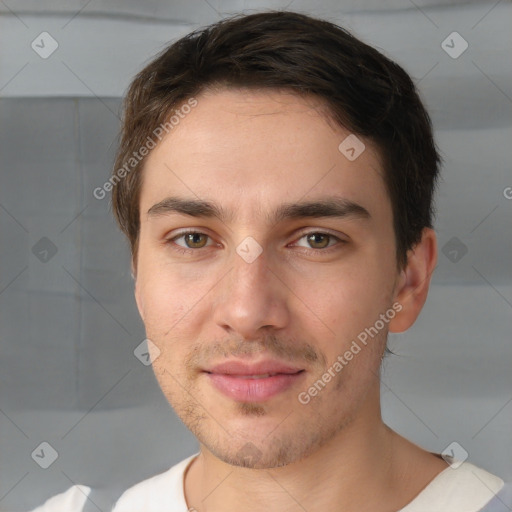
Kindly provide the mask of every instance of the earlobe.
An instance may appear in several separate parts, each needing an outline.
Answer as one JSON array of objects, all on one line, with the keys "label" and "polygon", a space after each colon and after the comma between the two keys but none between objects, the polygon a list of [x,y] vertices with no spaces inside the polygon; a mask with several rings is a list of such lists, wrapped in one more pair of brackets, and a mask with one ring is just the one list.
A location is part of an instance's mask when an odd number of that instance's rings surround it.
[{"label": "earlobe", "polygon": [[424,228],[422,235],[421,241],[408,252],[408,259],[406,267],[403,269],[398,279],[395,293],[394,300],[401,305],[401,310],[390,322],[388,331],[397,333],[405,331],[413,325],[419,315],[427,297],[431,279],[434,270],[437,262],[437,241],[435,233],[431,228]]}]

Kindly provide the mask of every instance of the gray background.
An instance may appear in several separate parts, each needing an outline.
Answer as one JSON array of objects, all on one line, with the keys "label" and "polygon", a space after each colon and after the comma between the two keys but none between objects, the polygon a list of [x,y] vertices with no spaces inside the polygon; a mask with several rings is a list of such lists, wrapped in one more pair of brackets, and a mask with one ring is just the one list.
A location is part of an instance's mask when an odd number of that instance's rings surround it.
[{"label": "gray background", "polygon": [[[506,1],[436,2],[429,0],[285,2],[123,0],[57,1],[0,1],[0,351],[0,511],[25,511],[78,482],[96,490],[94,508],[106,511],[126,487],[165,469],[197,450],[197,442],[176,417],[158,388],[150,367],[144,366],[132,353],[146,336],[134,302],[127,243],[116,229],[109,208],[109,198],[97,201],[91,192],[108,179],[119,128],[120,99],[134,74],[163,46],[192,29],[234,12],[286,7],[336,21],[402,64],[413,76],[433,117],[438,144],[445,161],[438,195],[436,228],[439,240],[439,259],[427,305],[415,325],[407,333],[390,336],[390,347],[398,354],[385,360],[382,379],[383,417],[390,426],[427,449],[440,452],[455,440],[468,452],[470,461],[512,481],[512,349],[510,341],[512,297],[510,264],[512,244],[510,159],[512,108],[510,49],[511,3]],[[48,469],[41,469],[30,455],[42,441],[50,443],[60,456]],[[46,30],[60,45],[51,56],[43,60],[30,46]],[[461,56],[452,59],[440,45],[455,30],[470,46]]]}]

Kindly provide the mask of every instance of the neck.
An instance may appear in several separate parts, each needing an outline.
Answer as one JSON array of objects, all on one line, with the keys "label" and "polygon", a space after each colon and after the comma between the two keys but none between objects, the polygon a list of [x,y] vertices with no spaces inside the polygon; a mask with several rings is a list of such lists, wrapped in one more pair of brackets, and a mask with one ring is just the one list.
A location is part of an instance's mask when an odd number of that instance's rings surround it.
[{"label": "neck", "polygon": [[398,435],[383,423],[380,414],[380,407],[376,408],[373,404],[373,415],[361,410],[355,419],[328,442],[307,457],[282,467],[269,469],[254,469],[232,466],[215,457],[207,448],[201,445],[201,452],[189,469],[185,477],[185,493],[188,505],[201,512],[232,512],[242,509],[248,512],[267,510],[295,511],[312,510],[334,511],[363,509],[379,511],[398,510],[411,501],[432,478],[447,466],[443,462]]}]

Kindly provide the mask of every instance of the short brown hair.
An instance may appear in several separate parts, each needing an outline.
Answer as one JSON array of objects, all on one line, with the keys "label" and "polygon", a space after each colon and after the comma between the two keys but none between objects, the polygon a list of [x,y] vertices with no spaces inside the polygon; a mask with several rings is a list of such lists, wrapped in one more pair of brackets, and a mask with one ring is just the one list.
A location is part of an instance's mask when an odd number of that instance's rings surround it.
[{"label": "short brown hair", "polygon": [[[433,195],[439,171],[440,158],[435,146],[430,118],[409,75],[397,64],[335,24],[298,13],[283,11],[274,11],[247,15],[238,15],[193,32],[167,47],[134,78],[125,97],[121,139],[114,166],[115,183],[112,195],[113,212],[120,227],[129,239],[134,265],[137,259],[140,219],[139,204],[142,172],[145,158],[136,161],[127,172],[127,163],[140,148],[145,145],[156,129],[167,121],[177,108],[209,87],[250,87],[287,90],[300,94],[312,94],[325,101],[333,119],[343,127],[374,142],[380,150],[384,169],[384,180],[392,206],[398,269],[407,263],[407,251],[420,241],[423,227],[432,227]],[[126,169],[121,180],[119,170]]]}]

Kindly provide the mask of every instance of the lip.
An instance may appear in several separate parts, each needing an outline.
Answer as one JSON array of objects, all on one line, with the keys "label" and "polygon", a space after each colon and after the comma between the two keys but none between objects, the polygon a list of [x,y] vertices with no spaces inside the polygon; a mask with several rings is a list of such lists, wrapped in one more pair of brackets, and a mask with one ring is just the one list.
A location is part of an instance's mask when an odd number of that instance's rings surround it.
[{"label": "lip", "polygon": [[250,364],[239,361],[230,361],[222,363],[204,371],[214,387],[225,395],[237,401],[252,402],[259,402],[267,400],[288,389],[303,378],[304,369],[296,367],[274,360],[267,360],[256,363]]},{"label": "lip", "polygon": [[241,376],[262,375],[267,373],[274,374],[294,374],[302,370],[302,368],[288,365],[277,360],[264,360],[259,362],[250,364],[242,361],[227,361],[209,368],[205,369],[208,373]]}]

